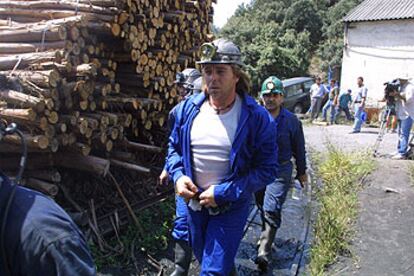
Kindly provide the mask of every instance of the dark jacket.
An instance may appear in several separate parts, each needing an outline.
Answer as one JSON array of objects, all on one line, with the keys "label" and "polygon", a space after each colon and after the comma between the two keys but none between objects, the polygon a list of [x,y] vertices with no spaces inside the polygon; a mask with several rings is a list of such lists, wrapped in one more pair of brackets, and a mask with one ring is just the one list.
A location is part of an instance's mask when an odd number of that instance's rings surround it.
[{"label": "dark jacket", "polygon": [[[87,276],[96,274],[94,263],[83,235],[67,213],[53,201],[42,194],[18,185],[7,219],[6,229],[4,237],[6,254],[13,275],[83,275]],[[4,222],[4,211],[13,185],[4,175],[0,173],[0,223]],[[2,254],[0,254],[0,275],[6,275]]]},{"label": "dark jacket", "polygon": [[275,120],[277,124],[277,139],[279,152],[278,156],[279,166],[279,171],[292,171],[292,161],[291,163],[292,156],[296,159],[296,164],[297,176],[305,174],[306,170],[306,156],[304,135],[302,125],[298,118],[295,115],[284,108],[282,108],[278,116]]}]

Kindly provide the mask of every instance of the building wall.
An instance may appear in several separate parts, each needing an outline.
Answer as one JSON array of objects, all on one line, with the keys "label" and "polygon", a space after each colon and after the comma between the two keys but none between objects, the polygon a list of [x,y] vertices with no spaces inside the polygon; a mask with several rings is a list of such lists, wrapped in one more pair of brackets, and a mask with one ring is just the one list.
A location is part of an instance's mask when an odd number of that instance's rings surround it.
[{"label": "building wall", "polygon": [[380,21],[351,23],[345,27],[345,45],[343,53],[343,58],[341,78],[341,89],[345,90],[349,88],[355,91],[357,77],[362,76],[368,89],[368,102],[372,105],[376,105],[377,101],[383,97],[384,86],[383,83],[394,79],[401,74],[407,74],[414,77],[414,20],[390,20],[388,21]]}]

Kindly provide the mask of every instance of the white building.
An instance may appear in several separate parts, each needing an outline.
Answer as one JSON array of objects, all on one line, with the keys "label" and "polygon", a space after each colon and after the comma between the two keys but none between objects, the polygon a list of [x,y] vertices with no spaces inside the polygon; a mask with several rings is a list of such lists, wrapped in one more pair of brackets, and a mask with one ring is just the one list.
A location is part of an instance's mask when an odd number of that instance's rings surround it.
[{"label": "white building", "polygon": [[344,18],[345,26],[343,59],[341,77],[341,87],[345,89],[350,88],[354,91],[356,87],[356,81],[358,76],[362,76],[368,91],[368,102],[373,104],[383,97],[384,93],[384,83],[395,79],[398,75],[405,74],[414,77],[414,0],[365,0],[360,5],[355,8]]}]

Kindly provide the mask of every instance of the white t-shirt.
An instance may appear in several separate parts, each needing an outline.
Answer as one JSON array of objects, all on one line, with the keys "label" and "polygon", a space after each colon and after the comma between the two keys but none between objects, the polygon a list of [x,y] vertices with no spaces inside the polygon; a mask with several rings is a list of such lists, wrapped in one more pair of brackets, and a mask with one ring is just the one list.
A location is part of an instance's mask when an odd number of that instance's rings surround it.
[{"label": "white t-shirt", "polygon": [[[399,92],[403,95],[405,95],[406,101],[402,101],[401,110],[398,111],[399,119],[405,119],[409,116],[414,119],[414,86],[411,82],[407,82],[404,86],[401,87],[401,92]],[[405,117],[404,115],[405,112]]]},{"label": "white t-shirt", "polygon": [[355,101],[357,102],[361,102],[362,100],[362,98],[366,98],[367,97],[367,93],[368,89],[363,85],[363,86],[357,88],[356,90],[356,94]]},{"label": "white t-shirt", "polygon": [[229,111],[224,114],[216,114],[215,110],[212,108],[207,99],[200,108],[200,112],[196,117],[192,125],[190,134],[191,140],[192,162],[192,166],[195,184],[202,189],[206,189],[212,185],[218,184],[230,175],[230,163],[229,159],[231,149],[235,136],[241,111],[241,98],[237,95],[234,105]]},{"label": "white t-shirt", "polygon": [[318,87],[318,85],[319,84],[315,83],[311,86],[310,90],[311,98],[319,98],[323,97],[325,93],[328,93],[328,91],[324,85],[321,83]]}]

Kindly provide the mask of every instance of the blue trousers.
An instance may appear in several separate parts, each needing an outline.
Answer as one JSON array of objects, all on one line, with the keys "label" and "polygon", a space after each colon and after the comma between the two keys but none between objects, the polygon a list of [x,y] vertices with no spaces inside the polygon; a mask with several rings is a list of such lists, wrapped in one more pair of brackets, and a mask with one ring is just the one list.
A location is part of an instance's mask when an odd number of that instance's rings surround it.
[{"label": "blue trousers", "polygon": [[183,198],[177,195],[176,196],[176,217],[174,222],[174,226],[172,234],[173,238],[177,241],[184,241],[188,242],[189,240],[188,225],[188,219],[187,221],[188,213],[188,209],[187,204]]},{"label": "blue trousers", "polygon": [[330,123],[333,124],[335,116],[335,105],[333,104],[333,100],[329,99],[324,106],[322,112],[322,116],[323,120],[327,120],[327,115],[328,109],[330,112]]},{"label": "blue trousers", "polygon": [[361,129],[363,122],[362,117],[363,109],[360,104],[355,104],[354,110],[355,112],[354,119],[354,123],[353,130],[358,132],[362,130]]},{"label": "blue trousers", "polygon": [[405,155],[407,151],[410,133],[413,123],[413,119],[410,117],[406,118],[408,119],[401,120],[401,124],[399,130],[399,135],[398,152],[403,155]]},{"label": "blue trousers", "polygon": [[194,211],[188,208],[189,214],[189,219],[190,239],[194,254],[201,265],[201,270],[200,275],[205,276],[220,275],[225,276],[229,275],[234,266],[234,260],[243,235],[243,231],[247,220],[250,200],[241,200],[236,203],[226,212],[215,216],[209,215],[208,209],[204,208],[200,211]]},{"label": "blue trousers", "polygon": [[278,172],[278,178],[273,182],[267,185],[265,189],[255,193],[256,203],[261,211],[262,221],[262,226],[264,226],[264,221],[268,222],[271,226],[275,228],[279,228],[281,224],[281,214],[282,206],[286,199],[286,196],[290,187],[292,174],[292,170],[291,168],[284,171]]},{"label": "blue trousers", "polygon": [[335,112],[335,116],[334,120],[337,121],[338,116],[340,115],[341,111],[344,111],[347,119],[348,121],[352,120],[352,117],[349,110],[348,106],[345,107],[337,106]]}]

